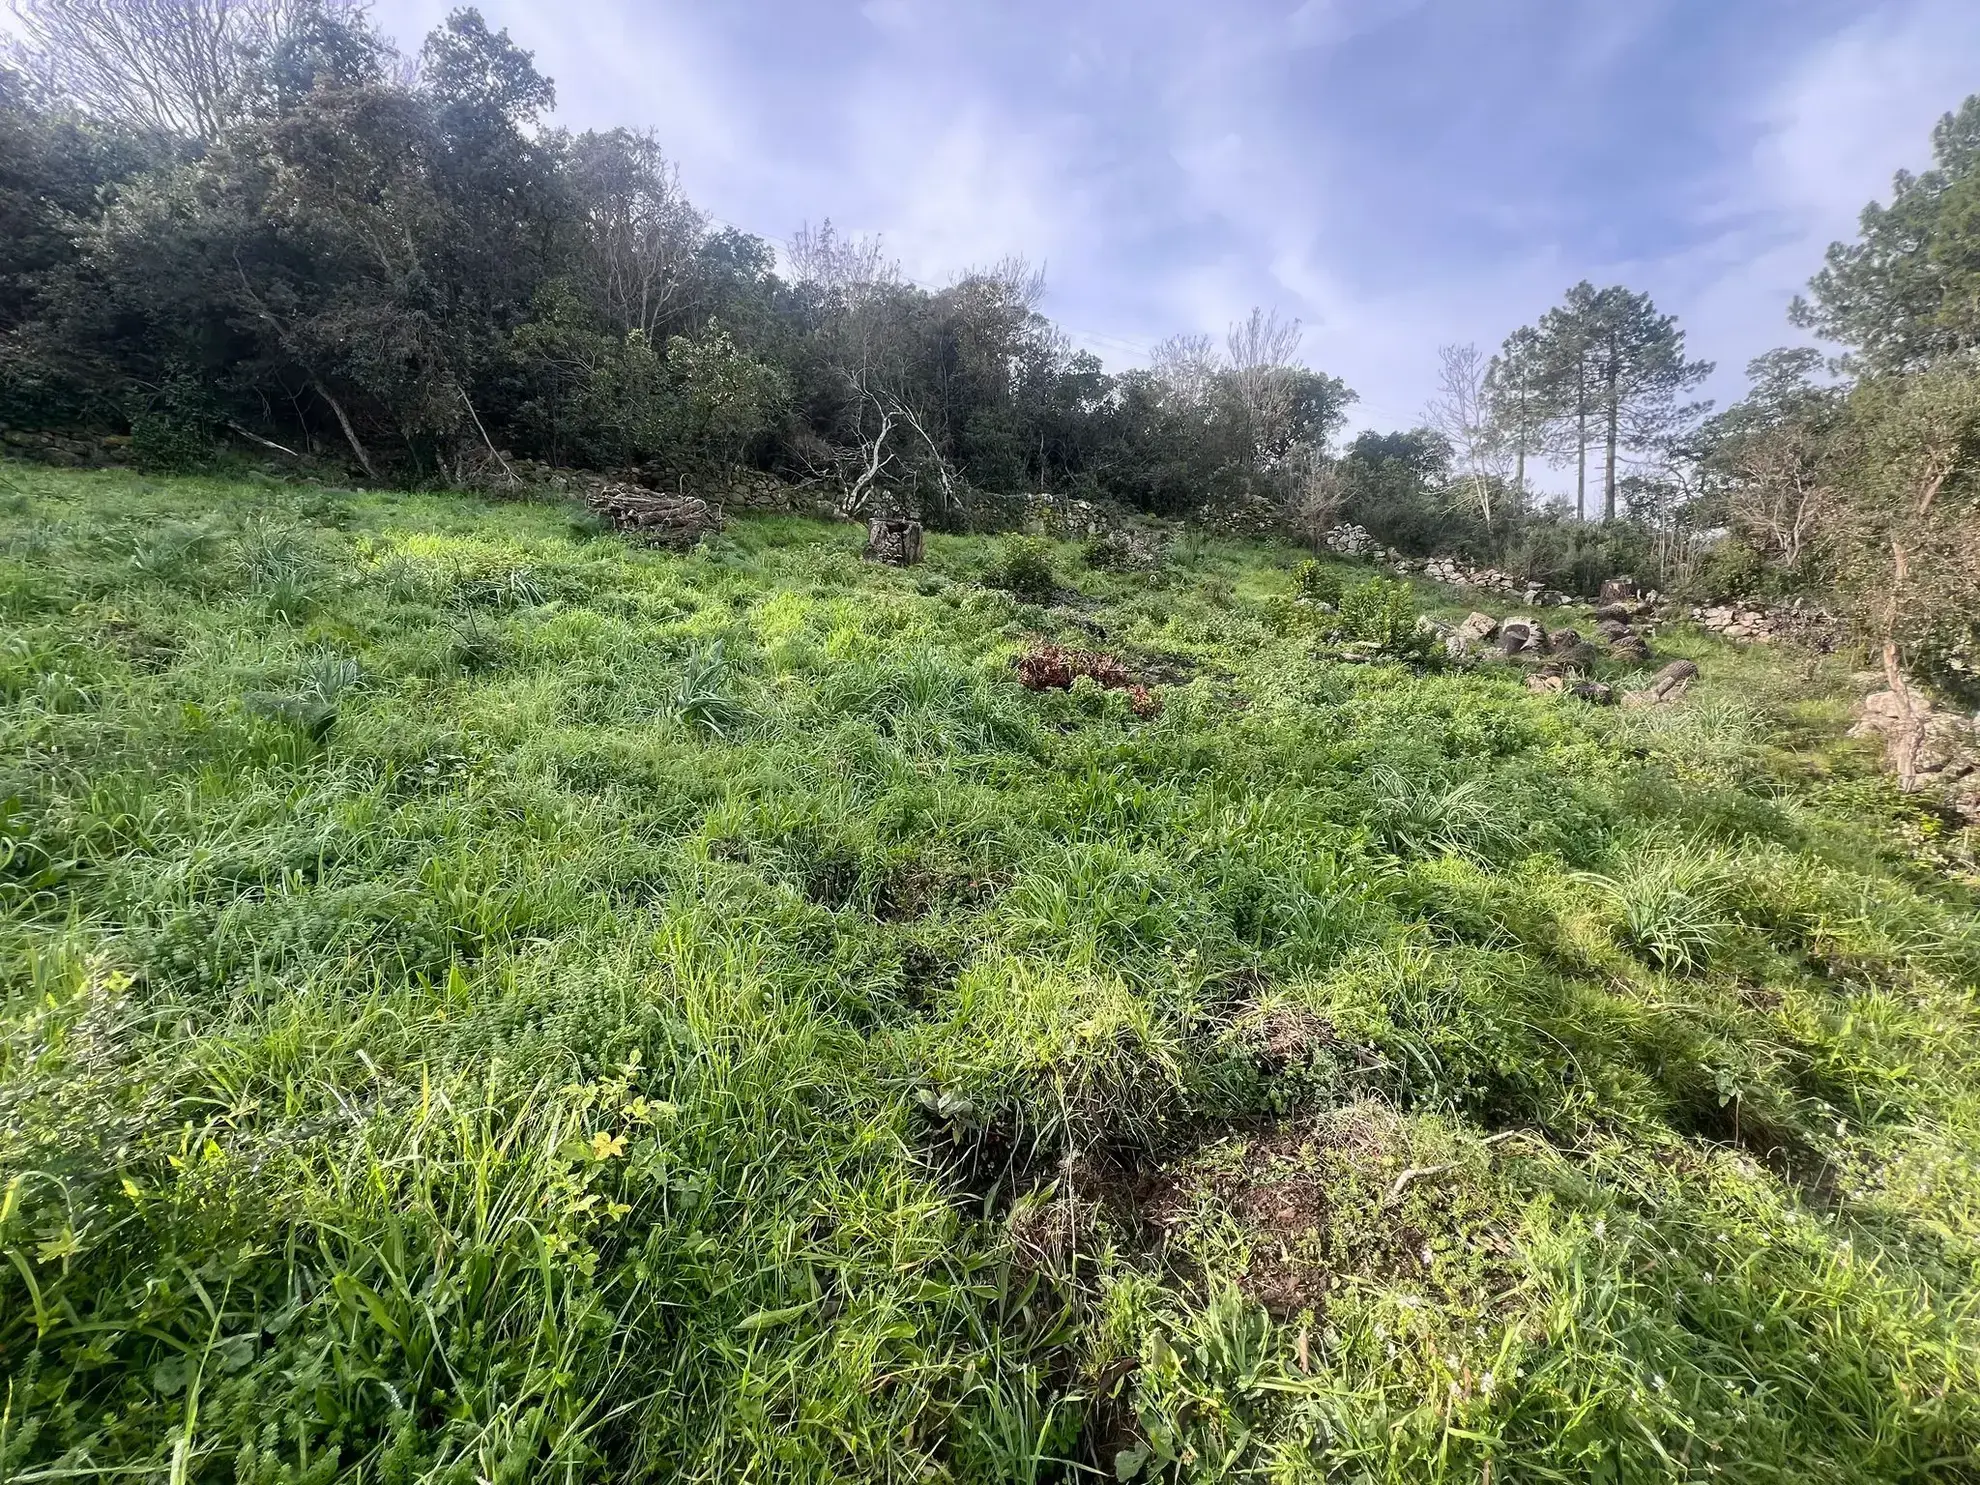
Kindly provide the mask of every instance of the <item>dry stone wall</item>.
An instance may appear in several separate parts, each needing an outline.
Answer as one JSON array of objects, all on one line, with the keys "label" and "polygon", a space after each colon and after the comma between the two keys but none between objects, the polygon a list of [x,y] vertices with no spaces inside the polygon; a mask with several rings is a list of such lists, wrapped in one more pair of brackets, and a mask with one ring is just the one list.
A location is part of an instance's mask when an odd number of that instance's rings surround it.
[{"label": "dry stone wall", "polygon": [[1844,625],[1837,616],[1801,597],[1788,602],[1769,604],[1751,600],[1707,606],[1693,606],[1689,611],[1690,618],[1702,627],[1725,638],[1752,643],[1790,642],[1827,652],[1839,646],[1844,636]]},{"label": "dry stone wall", "polygon": [[1447,584],[1500,593],[1530,607],[1565,607],[1583,600],[1496,568],[1471,566],[1453,557],[1414,558],[1384,545],[1364,527],[1349,523],[1334,526],[1322,540],[1327,550],[1337,555],[1366,559],[1397,574],[1418,575]]}]

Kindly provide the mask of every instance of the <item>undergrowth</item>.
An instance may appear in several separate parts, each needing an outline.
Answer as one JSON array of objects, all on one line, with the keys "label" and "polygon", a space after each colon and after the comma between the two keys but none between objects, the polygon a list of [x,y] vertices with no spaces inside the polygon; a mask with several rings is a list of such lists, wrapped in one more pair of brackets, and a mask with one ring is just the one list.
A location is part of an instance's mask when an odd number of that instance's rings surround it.
[{"label": "undergrowth", "polygon": [[[363,1480],[1958,1480],[1980,1472],[1980,1052],[1975,894],[1843,731],[1841,674],[1678,631],[1657,640],[1705,669],[1679,707],[1613,713],[1527,692],[1511,666],[1441,671],[1415,645],[1412,602],[1461,616],[1454,594],[1354,583],[1275,548],[1186,539],[1163,555],[1163,578],[1052,546],[931,535],[926,567],[903,573],[859,560],[860,531],[801,519],[750,519],[684,557],[632,548],[554,505],[10,469],[0,520],[0,1375],[0,1479]],[[1013,666],[1038,641],[1106,652],[1161,697],[1149,716],[1095,684],[1029,694]],[[1415,659],[1346,664],[1285,606],[1354,595],[1356,625]]]}]

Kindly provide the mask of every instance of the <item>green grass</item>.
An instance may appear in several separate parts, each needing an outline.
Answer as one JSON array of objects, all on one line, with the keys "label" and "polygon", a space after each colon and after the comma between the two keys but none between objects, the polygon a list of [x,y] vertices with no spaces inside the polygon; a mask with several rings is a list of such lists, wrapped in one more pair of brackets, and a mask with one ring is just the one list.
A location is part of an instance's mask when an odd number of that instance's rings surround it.
[{"label": "green grass", "polygon": [[[862,564],[852,526],[754,519],[683,557],[632,549],[559,506],[6,468],[0,502],[0,1480],[1212,1480],[1911,1481],[1980,1479],[1980,941],[1969,845],[1892,793],[1845,730],[1846,673],[1677,631],[1657,641],[1705,670],[1678,708],[1624,713],[1527,693],[1515,672],[1340,663],[1286,614],[1299,553],[1191,539],[1155,573],[1105,571],[1052,544],[1053,608],[980,583],[1008,566],[1003,543],[937,536],[914,571]],[[1155,684],[1163,710],[1142,721],[1118,691],[1023,692],[1012,662],[1036,636],[1116,655]],[[1461,616],[1465,596],[1417,584],[1418,602]]]}]

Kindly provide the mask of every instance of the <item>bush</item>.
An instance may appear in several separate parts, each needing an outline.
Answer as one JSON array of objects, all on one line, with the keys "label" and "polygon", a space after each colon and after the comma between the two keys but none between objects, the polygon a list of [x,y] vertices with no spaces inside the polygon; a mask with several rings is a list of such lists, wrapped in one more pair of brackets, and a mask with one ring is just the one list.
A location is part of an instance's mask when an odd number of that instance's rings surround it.
[{"label": "bush", "polygon": [[159,394],[131,416],[131,459],[141,469],[152,472],[181,472],[199,468],[212,460],[215,450],[210,399],[198,383],[188,377],[176,376],[169,378]]},{"label": "bush", "polygon": [[1658,569],[1654,545],[1647,530],[1628,521],[1605,525],[1549,515],[1523,517],[1508,530],[1502,565],[1521,578],[1570,593],[1594,594],[1605,580],[1621,574],[1651,575]]},{"label": "bush", "polygon": [[1343,589],[1339,602],[1339,633],[1344,640],[1374,645],[1384,652],[1400,656],[1419,656],[1429,653],[1430,635],[1418,627],[1414,598],[1408,584],[1374,577]]},{"label": "bush", "polygon": [[1042,603],[1050,600],[1056,589],[1056,578],[1053,570],[1049,545],[1035,538],[1013,537],[1003,543],[997,561],[984,576],[986,586],[1001,589],[1021,599]]},{"label": "bush", "polygon": [[1760,594],[1768,585],[1770,570],[1761,555],[1735,534],[1720,541],[1708,553],[1686,587],[1686,596],[1701,602],[1710,602]]},{"label": "bush", "polygon": [[1310,558],[1300,563],[1294,572],[1293,583],[1296,598],[1306,602],[1338,609],[1343,595],[1343,583],[1338,573],[1332,568]]}]

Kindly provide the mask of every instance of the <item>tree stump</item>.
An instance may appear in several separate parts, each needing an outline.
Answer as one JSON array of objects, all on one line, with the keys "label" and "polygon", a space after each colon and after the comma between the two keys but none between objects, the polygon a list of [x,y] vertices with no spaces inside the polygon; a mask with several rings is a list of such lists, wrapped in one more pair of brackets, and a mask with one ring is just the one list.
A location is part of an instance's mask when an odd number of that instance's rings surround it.
[{"label": "tree stump", "polygon": [[1642,597],[1640,583],[1632,576],[1619,576],[1603,582],[1599,595],[1599,602],[1604,605],[1615,603],[1633,603]]},{"label": "tree stump", "polygon": [[918,565],[924,558],[924,532],[920,521],[888,517],[873,517],[868,524],[868,540],[864,555],[869,559],[900,567]]}]

